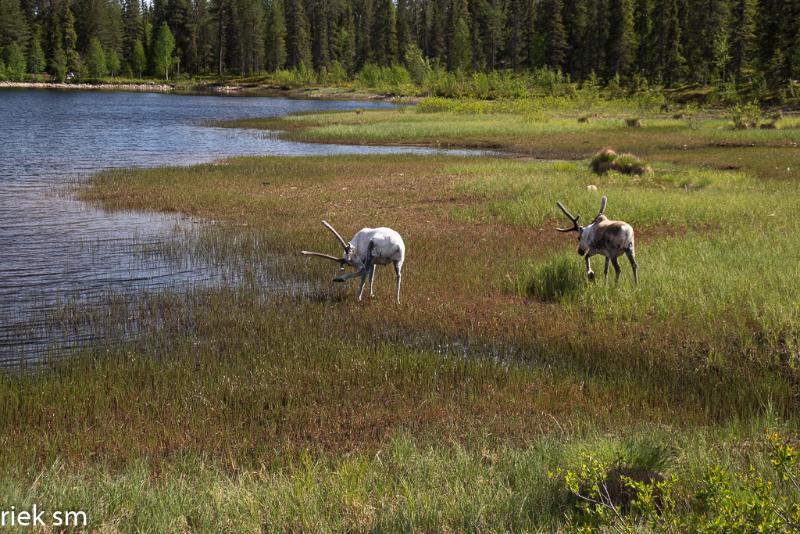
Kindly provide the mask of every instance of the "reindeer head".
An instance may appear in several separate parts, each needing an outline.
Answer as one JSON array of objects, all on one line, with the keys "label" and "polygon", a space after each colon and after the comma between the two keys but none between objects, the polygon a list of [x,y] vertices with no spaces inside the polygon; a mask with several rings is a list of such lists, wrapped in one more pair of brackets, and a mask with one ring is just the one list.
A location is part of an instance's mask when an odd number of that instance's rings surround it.
[{"label": "reindeer head", "polygon": [[340,264],[340,270],[343,271],[346,265],[351,265],[355,266],[356,263],[353,256],[353,247],[350,243],[345,241],[341,236],[327,221],[323,220],[322,224],[332,232],[343,248],[343,256],[340,258],[326,254],[308,251],[301,251],[301,254],[319,257],[337,262]]},{"label": "reindeer head", "polygon": [[574,216],[566,209],[560,201],[557,201],[557,205],[562,212],[569,218],[573,226],[569,228],[556,228],[560,232],[567,232],[576,231],[578,234],[579,247],[578,248],[578,254],[581,256],[585,255],[589,248],[589,242],[591,238],[592,230],[595,223],[599,220],[604,217],[604,212],[607,202],[606,196],[602,196],[600,210],[592,223],[585,227],[578,224],[578,220],[581,215]]}]

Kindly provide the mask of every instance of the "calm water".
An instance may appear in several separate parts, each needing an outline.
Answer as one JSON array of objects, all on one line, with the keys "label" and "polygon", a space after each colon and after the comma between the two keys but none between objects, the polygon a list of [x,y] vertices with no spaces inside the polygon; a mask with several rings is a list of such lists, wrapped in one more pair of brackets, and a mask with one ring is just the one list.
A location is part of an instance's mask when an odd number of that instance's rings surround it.
[{"label": "calm water", "polygon": [[110,167],[151,166],[200,163],[231,155],[300,155],[341,153],[424,152],[429,150],[306,144],[283,141],[261,132],[203,126],[211,120],[282,115],[294,111],[386,107],[390,104],[375,102],[312,101],[254,97],[185,96],[139,93],[71,92],[28,90],[1,90],[0,95],[0,363],[13,364],[54,347],[69,347],[92,336],[78,331],[57,334],[44,323],[48,312],[63,308],[65,303],[90,303],[114,295],[199,283],[215,277],[210,266],[175,263],[162,255],[144,256],[140,251],[169,238],[177,225],[191,224],[176,217],[134,213],[107,213],[72,199],[65,191],[65,185]]}]

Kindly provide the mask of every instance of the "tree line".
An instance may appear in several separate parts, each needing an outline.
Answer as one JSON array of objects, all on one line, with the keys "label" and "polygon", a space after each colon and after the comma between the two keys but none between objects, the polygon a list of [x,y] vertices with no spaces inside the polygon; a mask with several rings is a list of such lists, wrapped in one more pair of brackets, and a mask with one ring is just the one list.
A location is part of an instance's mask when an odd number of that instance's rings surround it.
[{"label": "tree line", "polygon": [[368,65],[397,66],[425,63],[449,71],[527,70],[546,67],[558,69],[573,80],[597,79],[642,80],[668,85],[686,82],[707,83],[757,77],[773,87],[800,77],[800,0],[151,0],[0,0],[0,65],[9,79],[47,72],[61,81],[70,75],[96,77],[123,75],[130,77],[211,74],[251,75],[283,68],[354,74]]}]

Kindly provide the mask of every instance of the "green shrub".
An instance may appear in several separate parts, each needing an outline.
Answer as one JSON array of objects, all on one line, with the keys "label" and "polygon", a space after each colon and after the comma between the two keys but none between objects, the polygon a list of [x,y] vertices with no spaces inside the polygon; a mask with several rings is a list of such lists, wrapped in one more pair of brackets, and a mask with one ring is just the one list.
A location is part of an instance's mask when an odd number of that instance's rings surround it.
[{"label": "green shrub", "polygon": [[301,68],[291,70],[283,69],[278,70],[274,73],[273,78],[276,84],[282,88],[287,89],[302,87],[308,87],[317,83],[316,75],[313,70],[301,65]]},{"label": "green shrub", "polygon": [[[637,480],[624,475],[619,477],[628,489],[626,493],[630,506],[621,506],[610,483],[610,472],[624,472],[618,467],[625,458],[620,458],[613,462],[605,462],[590,455],[583,459],[579,468],[572,470],[559,470],[551,477],[562,478],[566,491],[574,497],[575,515],[571,518],[577,530],[589,532],[606,529],[621,532],[635,532],[645,527],[653,531],[736,532],[797,532],[800,527],[800,473],[798,469],[798,452],[794,446],[774,432],[767,432],[762,453],[768,457],[772,472],[757,469],[751,464],[746,472],[738,473],[716,464],[705,467],[701,480],[683,489],[689,494],[679,501],[672,496],[678,487],[678,478],[674,475],[667,479],[660,476]],[[656,452],[656,459],[663,457],[663,453]],[[654,454],[646,453],[645,461]]]},{"label": "green shrub", "polygon": [[372,64],[366,64],[359,74],[357,78],[358,83],[371,89],[383,92],[403,92],[402,89],[406,86],[410,86],[412,82],[411,74],[402,66],[398,65],[387,67],[383,67]]},{"label": "green shrub", "polygon": [[752,102],[743,106],[739,105],[734,106],[730,111],[730,116],[736,129],[750,129],[757,128],[761,125],[762,116],[760,107],[757,102]]},{"label": "green shrub", "polygon": [[13,42],[7,46],[3,52],[3,58],[5,61],[5,73],[7,78],[13,81],[23,81],[26,71],[26,60],[21,48],[16,42]]},{"label": "green shrub", "polygon": [[533,71],[530,77],[531,85],[549,95],[562,95],[568,92],[566,86],[569,85],[569,76],[562,73],[559,69],[547,67],[542,67]]},{"label": "green shrub", "polygon": [[421,85],[432,69],[429,61],[424,55],[420,49],[416,44],[410,44],[405,51],[405,63],[409,73],[414,83]]}]

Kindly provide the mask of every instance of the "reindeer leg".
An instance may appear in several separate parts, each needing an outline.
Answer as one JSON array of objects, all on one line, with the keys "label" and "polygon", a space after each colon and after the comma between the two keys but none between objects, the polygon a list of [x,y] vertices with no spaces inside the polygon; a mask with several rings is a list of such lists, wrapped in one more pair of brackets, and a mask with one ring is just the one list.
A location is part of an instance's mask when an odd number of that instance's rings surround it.
[{"label": "reindeer leg", "polygon": [[626,250],[625,248],[625,253],[631,265],[633,273],[634,279],[635,284],[639,283],[638,282],[637,263],[635,259],[635,254],[633,245],[631,244]]},{"label": "reindeer leg", "polygon": [[369,283],[370,298],[374,298],[374,294],[373,290],[376,267],[375,263],[371,267],[369,275],[370,282]]},{"label": "reindeer leg", "polygon": [[590,251],[586,253],[585,258],[586,270],[587,276],[590,281],[594,281],[594,273],[591,268],[590,259],[590,258],[594,253]]},{"label": "reindeer leg", "polygon": [[607,281],[608,274],[610,261],[608,257],[605,257],[604,270],[604,280]]},{"label": "reindeer leg", "polygon": [[618,283],[620,275],[621,270],[618,262],[618,258],[616,256],[612,257],[611,262],[614,268],[616,276],[615,281]]},{"label": "reindeer leg", "polygon": [[400,304],[400,297],[401,277],[402,261],[395,261],[394,266],[396,274],[396,300],[397,304]]},{"label": "reindeer leg", "polygon": [[359,289],[357,296],[357,300],[360,302],[362,299],[364,289],[366,280],[369,272],[369,268],[362,269],[362,273],[361,278]]}]

